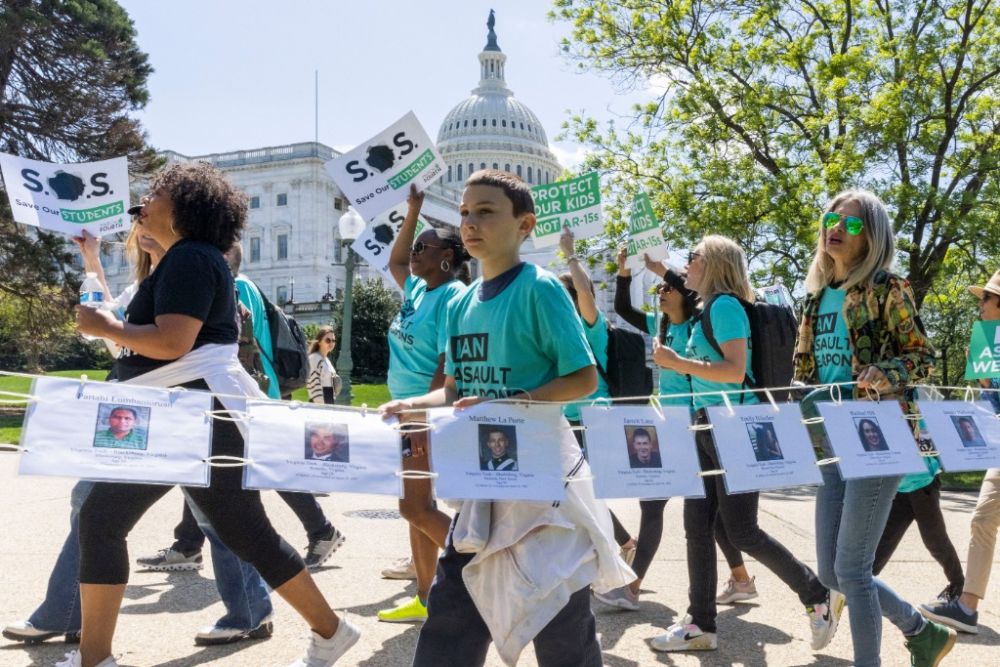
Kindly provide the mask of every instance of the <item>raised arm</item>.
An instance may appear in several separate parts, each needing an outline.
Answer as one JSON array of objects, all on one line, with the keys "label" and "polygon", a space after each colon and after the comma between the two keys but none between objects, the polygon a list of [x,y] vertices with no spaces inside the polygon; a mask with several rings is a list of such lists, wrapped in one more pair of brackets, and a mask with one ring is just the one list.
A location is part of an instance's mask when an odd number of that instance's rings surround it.
[{"label": "raised arm", "polygon": [[95,273],[104,290],[106,301],[113,298],[106,280],[105,273],[100,258],[100,248],[101,242],[100,238],[94,236],[84,229],[82,236],[72,237],[80,250],[84,265],[85,272],[90,272]]},{"label": "raised arm", "polygon": [[410,252],[414,239],[416,225],[425,195],[417,190],[415,186],[411,185],[407,202],[408,206],[406,216],[398,232],[390,254],[388,267],[396,283],[402,288],[406,280],[410,276],[409,265]]},{"label": "raised arm", "polygon": [[618,274],[616,280],[616,289],[614,299],[614,308],[616,313],[629,324],[643,332],[647,332],[647,318],[646,313],[633,307],[631,303],[630,292],[632,279],[631,272],[626,266],[627,247],[623,245],[619,248],[618,259]]},{"label": "raised arm", "polygon": [[588,327],[592,327],[598,319],[598,312],[591,284],[591,280],[574,250],[574,236],[568,228],[564,228],[560,238],[560,247],[566,259],[567,263],[577,295],[577,304],[582,318]]}]

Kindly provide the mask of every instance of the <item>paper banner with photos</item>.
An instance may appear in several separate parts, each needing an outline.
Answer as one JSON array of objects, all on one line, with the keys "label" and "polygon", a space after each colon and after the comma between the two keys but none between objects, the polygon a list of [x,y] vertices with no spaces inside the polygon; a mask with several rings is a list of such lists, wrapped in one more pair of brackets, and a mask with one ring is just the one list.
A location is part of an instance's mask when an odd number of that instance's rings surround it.
[{"label": "paper banner with photos", "polygon": [[123,157],[100,161],[81,163],[51,163],[0,153],[0,166],[14,221],[73,236],[81,236],[84,230],[97,237],[128,230],[131,222],[127,214],[130,198],[127,159]]},{"label": "paper banner with photos", "polygon": [[446,499],[523,500],[547,501],[560,500],[565,496],[560,452],[564,436],[570,435],[559,405],[522,405],[503,403],[485,402],[460,411],[449,408],[437,408],[428,411],[428,419],[432,427],[430,445],[432,468],[438,475],[435,482],[436,497]]},{"label": "paper banner with photos", "polygon": [[[377,217],[374,221],[367,225],[364,230],[350,247],[371,266],[377,269],[385,277],[389,284],[398,287],[395,279],[389,269],[389,258],[400,228],[405,218],[407,207],[405,203],[393,208]],[[415,240],[428,226],[423,217],[418,217],[414,235]]]},{"label": "paper banner with photos", "polygon": [[1000,377],[1000,321],[995,320],[991,321],[974,321],[969,343],[965,376],[965,380],[988,379]]},{"label": "paper banner with photos", "polygon": [[532,195],[535,203],[537,223],[532,234],[534,246],[540,248],[557,244],[564,227],[568,227],[578,240],[598,235],[604,232],[601,210],[600,178],[596,171],[581,176],[557,182],[532,187]]},{"label": "paper banner with photos", "polygon": [[948,471],[977,471],[1000,466],[1000,422],[987,401],[928,401],[920,400],[918,404],[927,432],[939,454],[942,466]]},{"label": "paper banner with photos", "polygon": [[810,440],[797,405],[780,403],[777,411],[771,403],[750,405],[734,405],[731,412],[728,407],[714,406],[707,408],[712,434],[722,467],[726,470],[723,477],[728,494],[778,489],[811,484],[821,484],[822,480]]},{"label": "paper banner with photos", "polygon": [[645,266],[643,255],[648,256],[652,260],[665,260],[668,256],[668,251],[659,222],[656,217],[650,198],[646,192],[639,192],[633,202],[629,222],[626,266],[633,271],[638,271]]},{"label": "paper banner with photos", "polygon": [[406,200],[411,185],[415,185],[418,191],[424,190],[443,175],[446,165],[426,131],[412,111],[369,140],[325,164],[327,171],[365,221],[371,221],[381,213]]},{"label": "paper banner with photos", "polygon": [[911,422],[906,419],[898,402],[893,399],[879,402],[867,401],[819,402],[816,406],[823,420],[823,426],[835,455],[839,458],[838,465],[842,479],[848,479],[911,474],[926,472],[927,468],[911,429]]},{"label": "paper banner with photos", "polygon": [[258,400],[248,402],[249,428],[246,457],[252,461],[245,469],[244,482],[245,488],[316,492],[346,492],[385,495],[399,497],[402,483],[396,473],[400,468],[400,434],[375,411],[339,410],[317,405],[294,405]]},{"label": "paper banner with photos", "polygon": [[648,406],[625,406],[607,407],[596,406],[581,408],[581,419],[584,426],[585,448],[594,476],[595,495],[599,498],[625,498],[654,499],[674,497],[704,497],[704,484],[700,476],[694,433],[690,428],[690,410],[685,407],[663,407],[662,416]]},{"label": "paper banner with photos", "polygon": [[212,409],[211,393],[198,391],[170,390],[101,382],[84,382],[68,378],[42,377],[34,380],[32,391],[37,400],[27,408],[21,442],[23,451],[18,474],[60,476],[96,480],[198,486],[207,486],[209,482],[209,465],[203,461],[210,455],[212,418],[206,413]]}]

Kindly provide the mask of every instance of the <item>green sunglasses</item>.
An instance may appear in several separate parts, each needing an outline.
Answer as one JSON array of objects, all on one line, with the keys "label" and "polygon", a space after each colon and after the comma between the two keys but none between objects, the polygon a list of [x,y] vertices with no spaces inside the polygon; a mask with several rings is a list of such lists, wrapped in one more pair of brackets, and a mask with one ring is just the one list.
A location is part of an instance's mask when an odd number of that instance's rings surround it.
[{"label": "green sunglasses", "polygon": [[859,218],[852,216],[844,215],[834,212],[826,212],[822,218],[822,222],[825,229],[830,229],[836,226],[843,220],[845,228],[848,234],[855,236],[860,234],[864,226],[864,222]]}]

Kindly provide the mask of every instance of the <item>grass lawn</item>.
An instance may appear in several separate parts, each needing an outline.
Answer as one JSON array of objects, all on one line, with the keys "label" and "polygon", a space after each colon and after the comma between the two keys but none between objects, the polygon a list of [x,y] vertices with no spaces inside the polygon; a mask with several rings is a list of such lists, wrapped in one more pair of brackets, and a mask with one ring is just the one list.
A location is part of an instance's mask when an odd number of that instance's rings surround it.
[{"label": "grass lawn", "polygon": [[[360,407],[363,403],[373,408],[391,399],[386,384],[353,384],[352,389],[353,398],[352,405]],[[22,416],[18,414],[0,415],[0,443],[18,443],[21,435]],[[30,392],[31,378],[0,376],[0,391],[8,391],[26,394]],[[85,373],[89,379],[101,381],[106,377],[107,371],[90,369],[85,371],[75,370],[53,372],[47,375],[76,378]],[[293,392],[293,399],[304,402],[308,402],[307,390],[303,388]]]}]

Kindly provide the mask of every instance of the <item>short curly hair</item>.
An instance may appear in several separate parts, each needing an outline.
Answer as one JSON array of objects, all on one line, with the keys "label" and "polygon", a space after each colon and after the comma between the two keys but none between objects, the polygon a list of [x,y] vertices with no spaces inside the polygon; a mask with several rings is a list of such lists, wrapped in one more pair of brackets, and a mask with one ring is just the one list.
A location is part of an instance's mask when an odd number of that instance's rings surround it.
[{"label": "short curly hair", "polygon": [[174,214],[174,228],[182,238],[206,242],[225,252],[240,239],[247,215],[247,197],[229,181],[223,172],[207,162],[198,161],[175,164],[159,172],[150,183],[150,191],[163,191],[172,203]]}]

